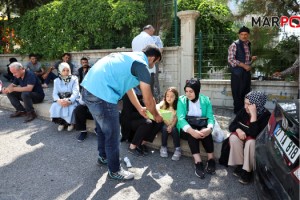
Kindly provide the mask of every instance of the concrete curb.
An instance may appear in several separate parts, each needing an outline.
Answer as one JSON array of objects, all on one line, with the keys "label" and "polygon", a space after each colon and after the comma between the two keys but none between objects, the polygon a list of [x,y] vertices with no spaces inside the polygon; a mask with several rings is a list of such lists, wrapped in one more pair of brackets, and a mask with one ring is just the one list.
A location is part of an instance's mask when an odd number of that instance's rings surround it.
[{"label": "concrete curb", "polygon": [[[42,102],[44,103],[34,104],[34,106],[35,110],[38,116],[43,119],[50,121],[49,112],[51,104],[47,101]],[[11,105],[9,100],[6,95],[2,94],[0,94],[0,107],[9,110],[13,111],[15,110],[13,106]],[[160,149],[161,145],[161,133],[158,133],[156,137],[153,142],[154,143],[148,143],[147,147],[148,146],[155,149]],[[182,154],[186,156],[192,156],[188,145],[187,141],[181,139],[181,144]],[[222,143],[214,143],[214,151],[215,157],[217,160],[220,156]],[[88,131],[93,132],[94,132],[95,125],[93,120],[88,120],[87,123],[87,127]],[[168,151],[170,152],[174,152],[172,137],[168,137]],[[201,143],[200,148],[200,153],[202,158],[206,159],[208,157],[207,156],[203,147]]]}]

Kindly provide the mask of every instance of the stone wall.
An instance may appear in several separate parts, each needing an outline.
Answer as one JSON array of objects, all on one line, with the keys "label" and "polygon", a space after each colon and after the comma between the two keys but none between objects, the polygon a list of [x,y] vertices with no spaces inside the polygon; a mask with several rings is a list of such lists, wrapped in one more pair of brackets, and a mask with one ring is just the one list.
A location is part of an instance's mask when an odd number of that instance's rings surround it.
[{"label": "stone wall", "polygon": [[[298,89],[298,83],[294,81],[290,82],[282,81],[264,81],[252,80],[252,90],[258,90],[264,92],[268,96],[268,100],[266,106],[268,109],[273,110],[275,105],[274,102],[276,100],[293,99],[297,99]],[[201,80],[201,93],[202,93],[210,97],[213,106],[226,107],[233,107],[233,102],[231,89],[230,80]]]},{"label": "stone wall", "polygon": [[[181,67],[182,63],[181,56],[182,51],[181,47],[165,47],[163,53],[163,58],[159,65],[160,72],[159,77],[161,93],[163,94],[166,89],[171,86],[174,86],[178,88],[181,94],[183,94],[183,87],[185,80],[181,80],[181,73],[185,72]],[[298,82],[272,81],[264,81],[252,80],[252,90],[259,90],[265,92],[268,96],[267,107],[272,110],[274,107],[274,100],[277,99],[281,100],[286,99],[296,99],[298,90]],[[202,87],[200,92],[210,97],[213,105],[221,107],[227,107],[231,108],[233,104],[231,89],[230,84],[230,80],[201,80]],[[93,65],[98,59],[102,58],[110,53],[123,51],[126,52],[131,51],[131,49],[111,49],[109,50],[88,50],[80,52],[71,52],[72,56],[72,61],[76,66],[80,66],[80,59],[84,56],[88,58]],[[26,64],[29,61],[27,56],[23,57],[16,54],[0,54],[0,72],[6,73],[6,66],[10,57],[16,57],[22,64]],[[192,67],[183,65],[182,67],[185,68]],[[50,61],[49,63],[54,63],[54,61]]]}]

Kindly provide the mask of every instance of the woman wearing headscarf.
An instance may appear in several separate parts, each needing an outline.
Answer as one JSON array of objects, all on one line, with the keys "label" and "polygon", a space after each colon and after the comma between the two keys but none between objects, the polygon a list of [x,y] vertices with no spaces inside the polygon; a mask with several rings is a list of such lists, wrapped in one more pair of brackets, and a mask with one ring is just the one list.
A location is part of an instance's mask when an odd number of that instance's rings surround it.
[{"label": "woman wearing headscarf", "polygon": [[255,142],[256,138],[261,131],[265,128],[268,123],[269,118],[271,114],[264,106],[265,106],[267,99],[266,95],[259,91],[252,91],[245,96],[244,104],[244,108],[238,112],[235,118],[229,126],[229,130],[231,133],[229,140],[230,146],[230,152],[229,156],[228,165],[232,166],[236,166],[233,175],[239,177],[239,182],[243,184],[247,184],[251,181],[252,173],[255,162],[254,153],[255,155]]},{"label": "woman wearing headscarf", "polygon": [[59,124],[58,131],[62,131],[67,125],[67,131],[71,131],[74,129],[75,119],[73,112],[77,105],[78,105],[77,101],[80,97],[79,88],[78,78],[71,74],[70,65],[64,62],[59,65],[58,70],[58,78],[54,79],[53,98],[53,103],[50,109],[50,116],[53,122]]},{"label": "woman wearing headscarf", "polygon": [[[188,141],[189,146],[194,159],[195,167],[195,175],[202,179],[205,178],[205,173],[215,174],[214,146],[212,137],[211,133],[214,125],[214,119],[212,107],[210,100],[206,95],[200,94],[200,90],[201,86],[200,81],[196,79],[191,79],[186,82],[185,88],[184,86],[185,95],[180,96],[178,101],[177,108],[177,116],[178,120],[177,124],[178,132],[180,133],[180,137]],[[187,116],[202,117],[207,117],[207,126],[200,129],[196,127],[192,127],[187,121],[186,118]],[[203,163],[200,156],[200,140],[202,143],[204,148],[207,153],[208,159],[206,166]]]}]

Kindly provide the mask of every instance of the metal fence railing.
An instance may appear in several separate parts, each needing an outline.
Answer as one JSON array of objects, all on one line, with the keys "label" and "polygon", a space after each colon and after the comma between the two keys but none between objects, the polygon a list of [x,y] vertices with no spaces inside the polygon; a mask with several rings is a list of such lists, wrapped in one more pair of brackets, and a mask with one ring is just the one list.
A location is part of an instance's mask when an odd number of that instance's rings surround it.
[{"label": "metal fence railing", "polygon": [[[271,78],[274,71],[280,71],[291,65],[295,60],[294,55],[299,55],[300,37],[299,35],[288,35],[282,32],[275,32],[275,33],[263,35],[264,36],[259,35],[252,39],[250,39],[252,43],[252,55],[257,55],[258,59],[252,65],[252,78],[254,79],[262,76],[267,79]],[[219,79],[223,80],[230,79],[230,73],[227,64],[228,48],[232,43],[234,41],[238,39],[237,36],[221,34],[211,35],[204,35],[199,32],[196,37],[195,52],[195,77],[203,79]],[[285,34],[285,38],[281,36]],[[292,81],[294,77],[290,77]]]}]

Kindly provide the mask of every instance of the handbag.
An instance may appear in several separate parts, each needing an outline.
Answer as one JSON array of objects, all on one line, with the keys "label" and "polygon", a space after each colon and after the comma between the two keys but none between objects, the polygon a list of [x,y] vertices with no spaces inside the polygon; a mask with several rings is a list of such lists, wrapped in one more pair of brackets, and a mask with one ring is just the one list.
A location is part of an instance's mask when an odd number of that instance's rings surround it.
[{"label": "handbag", "polygon": [[205,117],[200,117],[190,116],[186,116],[185,120],[186,118],[186,120],[192,128],[198,129],[202,130],[200,129],[207,127],[208,123],[207,125],[207,120],[209,120]]},{"label": "handbag", "polygon": [[62,93],[58,93],[59,98],[62,99],[66,98],[70,98],[72,94],[71,92],[60,92]]},{"label": "handbag", "polygon": [[[192,128],[201,130],[203,128],[207,127],[208,123],[207,122],[208,118],[207,117],[203,117],[189,116],[187,115],[185,118],[188,123]],[[189,110],[189,106],[188,102],[189,102],[187,99],[187,114]]]}]

